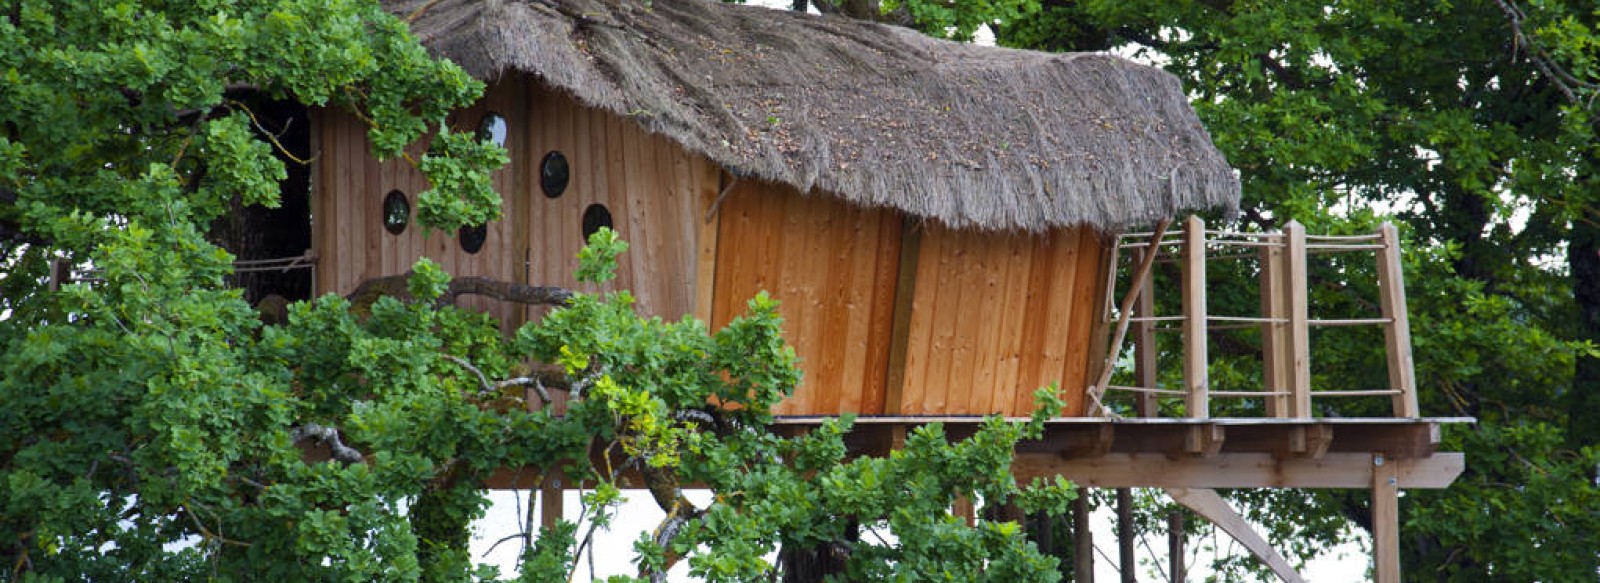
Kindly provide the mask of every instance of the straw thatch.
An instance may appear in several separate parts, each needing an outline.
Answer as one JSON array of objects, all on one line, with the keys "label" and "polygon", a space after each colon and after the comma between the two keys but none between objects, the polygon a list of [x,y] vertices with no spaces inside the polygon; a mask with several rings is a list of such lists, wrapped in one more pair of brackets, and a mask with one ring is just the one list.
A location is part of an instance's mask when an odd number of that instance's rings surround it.
[{"label": "straw thatch", "polygon": [[906,29],[846,19],[692,0],[390,0],[389,9],[412,20],[412,31],[436,54],[452,59],[478,78],[493,79],[510,72],[529,72],[585,103],[627,117],[719,163],[730,172],[829,193],[862,205],[892,207],[956,227],[1040,230],[1088,223],[1107,230],[1149,222],[1190,208],[1236,208],[1240,184],[1196,118],[1176,77],[1105,53],[1054,54],[967,45],[931,39]]}]

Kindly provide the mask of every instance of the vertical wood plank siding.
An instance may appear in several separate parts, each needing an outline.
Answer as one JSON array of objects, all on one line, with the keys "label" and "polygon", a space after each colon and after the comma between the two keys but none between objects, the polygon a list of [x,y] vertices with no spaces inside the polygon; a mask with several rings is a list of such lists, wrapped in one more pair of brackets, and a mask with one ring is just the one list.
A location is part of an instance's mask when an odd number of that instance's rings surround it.
[{"label": "vertical wood plank siding", "polygon": [[[529,108],[531,147],[523,156],[531,168],[527,236],[532,258],[530,281],[535,284],[573,287],[577,253],[584,243],[582,221],[585,210],[592,204],[604,205],[613,219],[613,228],[631,247],[619,259],[618,278],[604,287],[585,291],[631,290],[643,315],[675,319],[694,311],[698,256],[694,251],[703,224],[705,207],[715,196],[720,172],[714,164],[640,128],[636,123],[576,103],[569,96],[534,84]],[[564,194],[550,199],[540,190],[541,162],[552,151],[558,151],[569,161],[570,181]]]},{"label": "vertical wood plank siding", "polygon": [[1044,235],[979,233],[928,226],[922,235],[905,362],[900,413],[909,415],[1030,414],[1034,389],[1058,381],[1067,404],[1065,415],[1082,415],[1091,330],[1097,315],[1094,306],[1102,271],[1099,236],[1089,229],[1060,230]]},{"label": "vertical wood plank siding", "polygon": [[[347,294],[366,279],[403,273],[424,255],[440,263],[447,272],[459,276],[480,276],[509,281],[523,280],[518,270],[522,254],[512,224],[519,199],[516,188],[519,172],[526,171],[516,159],[493,175],[494,186],[502,196],[501,218],[487,224],[486,240],[480,252],[471,255],[461,249],[456,232],[429,232],[416,222],[417,196],[428,187],[426,179],[406,159],[394,158],[381,162],[372,157],[365,125],[352,115],[336,110],[320,110],[315,113],[317,154],[314,163],[314,245],[319,251],[317,270],[318,293]],[[449,123],[458,131],[475,131],[484,114],[493,111],[506,118],[508,131],[506,147],[514,154],[526,149],[527,134],[516,131],[525,114],[521,105],[523,92],[517,84],[503,84],[488,94],[480,104],[451,116]],[[388,232],[383,225],[383,200],[391,190],[401,190],[411,207],[411,221],[399,235]],[[461,298],[460,306],[487,311],[508,324],[521,320],[520,309],[482,298]],[[413,159],[419,159],[426,150],[426,141],[406,150]]]},{"label": "vertical wood plank siding", "polygon": [[[319,293],[346,294],[365,279],[405,272],[421,256],[431,257],[452,274],[572,288],[584,212],[591,204],[605,205],[630,250],[621,256],[617,280],[603,289],[631,289],[643,314],[673,319],[692,312],[719,328],[744,312],[747,299],[764,289],[782,302],[786,338],[801,356],[804,379],[792,398],[779,406],[779,414],[1028,415],[1034,388],[1060,381],[1069,415],[1081,415],[1098,294],[1105,281],[1100,236],[1091,229],[1058,230],[1044,235],[965,232],[907,220],[893,210],[857,208],[832,197],[804,195],[787,186],[722,176],[719,167],[624,118],[582,106],[566,95],[520,76],[492,85],[482,103],[451,118],[458,131],[473,131],[488,110],[506,117],[511,164],[494,174],[495,186],[504,199],[501,219],[491,222],[482,252],[465,254],[454,232],[426,234],[414,220],[417,196],[428,185],[406,160],[374,161],[360,120],[329,109],[315,114],[314,245],[321,255],[316,270]],[[541,192],[541,162],[552,151],[562,152],[570,166],[570,181],[563,195],[551,199]],[[407,194],[414,222],[401,235],[383,229],[382,199],[395,188]],[[461,305],[488,311],[512,327],[543,312],[481,298],[466,298]],[[910,302],[900,339],[894,334],[896,302]],[[901,266],[902,246],[909,237],[918,247]],[[420,159],[424,145],[409,153]]]},{"label": "vertical wood plank siding", "polygon": [[748,299],[763,289],[781,302],[785,338],[800,355],[804,378],[793,396],[778,407],[778,414],[801,415],[852,412],[881,414],[893,312],[893,295],[899,251],[901,221],[897,214],[881,209],[862,209],[829,197],[800,195],[790,187],[741,179],[721,203],[712,318],[713,327],[722,326],[744,312]]},{"label": "vertical wood plank siding", "polygon": [[[611,214],[615,229],[631,246],[619,259],[618,280],[604,289],[632,289],[642,312],[674,319],[694,310],[697,254],[693,252],[706,204],[715,196],[718,174],[716,166],[623,119],[578,105],[568,97],[518,76],[492,85],[481,103],[449,119],[456,131],[475,131],[484,113],[492,111],[506,117],[511,163],[494,174],[494,186],[503,198],[502,217],[489,223],[483,250],[471,255],[461,249],[456,232],[427,234],[415,222],[416,196],[428,186],[423,176],[402,158],[379,162],[371,157],[365,126],[353,116],[331,109],[316,113],[318,155],[315,171],[314,243],[321,255],[317,269],[318,293],[347,294],[366,279],[405,272],[423,255],[440,263],[448,273],[541,285],[575,286],[576,254],[583,244],[582,217],[590,204],[603,204]],[[551,151],[560,151],[570,164],[570,184],[561,197],[547,198],[540,189],[541,161]],[[382,202],[388,191],[404,191],[413,212],[413,222],[398,236],[383,229]],[[460,306],[487,311],[513,327],[529,316],[521,307],[483,298],[461,298]],[[408,151],[415,160],[425,152],[425,143]]]}]

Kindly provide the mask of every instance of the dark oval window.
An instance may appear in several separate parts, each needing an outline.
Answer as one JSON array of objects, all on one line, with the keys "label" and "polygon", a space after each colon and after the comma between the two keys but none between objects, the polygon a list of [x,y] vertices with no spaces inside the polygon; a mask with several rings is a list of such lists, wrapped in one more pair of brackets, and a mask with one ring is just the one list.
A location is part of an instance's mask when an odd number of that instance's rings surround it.
[{"label": "dark oval window", "polygon": [[463,250],[470,254],[475,254],[481,250],[487,238],[487,229],[486,225],[477,225],[475,226],[463,226],[458,231],[458,240]]},{"label": "dark oval window", "polygon": [[385,229],[392,234],[398,235],[404,232],[409,222],[411,209],[405,194],[398,190],[393,190],[385,196],[383,203],[383,220]]},{"label": "dark oval window", "polygon": [[600,204],[592,204],[586,208],[582,218],[582,227],[583,237],[585,241],[602,227],[614,229],[612,215],[606,207]]},{"label": "dark oval window", "polygon": [[556,198],[562,195],[570,180],[569,167],[567,160],[559,151],[551,151],[545,155],[541,163],[541,187],[544,194],[549,198]]},{"label": "dark oval window", "polygon": [[504,148],[508,133],[508,125],[506,119],[496,112],[487,112],[481,120],[475,136],[480,140],[489,140]]}]

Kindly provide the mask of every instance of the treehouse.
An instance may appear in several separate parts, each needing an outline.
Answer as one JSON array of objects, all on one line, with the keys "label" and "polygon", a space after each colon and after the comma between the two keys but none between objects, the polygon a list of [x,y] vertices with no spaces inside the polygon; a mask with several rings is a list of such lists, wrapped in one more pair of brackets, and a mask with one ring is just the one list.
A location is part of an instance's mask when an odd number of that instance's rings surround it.
[{"label": "treehouse", "polygon": [[[893,446],[909,426],[941,420],[957,435],[982,415],[1027,416],[1035,388],[1058,382],[1066,406],[1044,439],[1021,448],[1014,468],[1019,477],[1060,475],[1094,487],[1167,487],[1178,493],[1218,487],[1375,487],[1382,536],[1394,536],[1394,491],[1400,487],[1444,487],[1461,471],[1460,455],[1435,452],[1441,420],[1422,418],[1417,408],[1395,235],[1391,227],[1367,236],[1318,239],[1292,223],[1281,234],[1208,231],[1197,218],[1167,229],[1170,220],[1194,210],[1228,216],[1238,204],[1239,181],[1198,121],[1176,77],[1108,54],[1051,54],[947,43],[896,27],[696,0],[625,2],[598,0],[390,1],[426,46],[489,84],[481,103],[449,120],[503,143],[512,161],[493,177],[504,202],[501,219],[454,233],[425,233],[411,218],[425,179],[404,160],[373,160],[362,122],[336,110],[311,110],[311,242],[315,293],[349,294],[364,281],[405,272],[419,257],[431,257],[453,274],[535,285],[574,286],[575,255],[589,233],[608,226],[630,242],[614,286],[633,290],[642,312],[672,319],[688,313],[721,327],[764,289],[782,302],[786,337],[802,359],[804,381],[778,411],[792,431],[845,412],[862,415],[852,439],[865,454]],[[1389,350],[1390,386],[1340,393],[1311,390],[1308,330],[1339,325],[1380,326]],[[1360,319],[1314,320],[1305,295],[1307,256],[1321,251],[1376,255],[1382,314]],[[1264,378],[1254,390],[1211,390],[1207,377],[1207,331],[1221,325],[1261,329]],[[1206,264],[1225,255],[1258,261],[1259,315],[1208,315]],[[1344,396],[1389,398],[1393,414],[1355,419],[1318,417],[1312,401]],[[1173,260],[1182,274],[1182,313],[1154,314],[1152,264]],[[1167,327],[1182,333],[1182,386],[1161,386],[1155,370],[1155,337]],[[470,299],[511,326],[541,314],[520,304]],[[1211,415],[1213,399],[1254,399],[1262,414],[1246,418]],[[1126,338],[1134,340],[1135,383],[1112,386],[1113,370]],[[1193,493],[1190,506],[1226,520],[1212,499]],[[1163,398],[1183,402],[1178,416],[1157,417]],[[1107,404],[1123,395],[1133,398],[1122,416]],[[1378,552],[1393,557],[1393,539],[1383,539]]]}]

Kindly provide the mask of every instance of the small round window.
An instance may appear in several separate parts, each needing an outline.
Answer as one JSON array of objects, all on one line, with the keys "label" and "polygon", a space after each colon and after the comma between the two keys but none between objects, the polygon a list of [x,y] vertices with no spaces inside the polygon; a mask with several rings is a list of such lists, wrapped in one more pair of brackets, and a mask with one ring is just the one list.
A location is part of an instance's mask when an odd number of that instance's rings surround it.
[{"label": "small round window", "polygon": [[458,231],[458,240],[463,250],[469,254],[476,254],[482,249],[487,237],[487,229],[486,225],[469,226],[462,226]]},{"label": "small round window", "polygon": [[508,136],[508,125],[506,119],[501,115],[495,112],[488,112],[481,120],[475,136],[480,140],[489,140],[499,146],[504,147]]},{"label": "small round window", "polygon": [[385,196],[382,207],[384,228],[392,234],[398,235],[404,232],[409,222],[411,210],[410,205],[404,193],[398,190],[392,190]]},{"label": "small round window", "polygon": [[545,155],[541,163],[541,187],[544,194],[549,198],[557,198],[563,194],[570,180],[569,165],[563,154],[558,151],[551,151]]},{"label": "small round window", "polygon": [[612,215],[606,207],[600,204],[592,204],[586,208],[582,218],[582,228],[583,236],[585,241],[602,227],[614,229],[613,220]]}]

